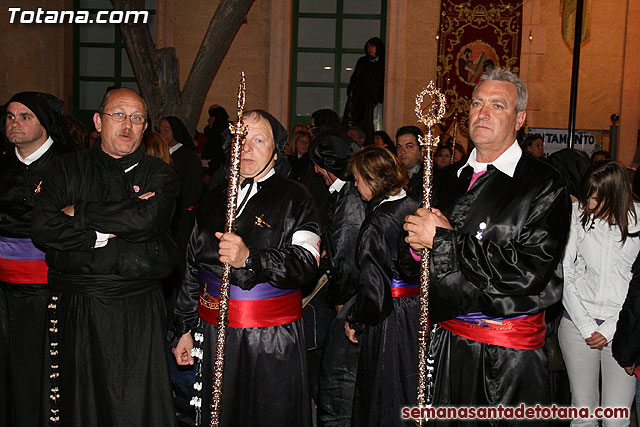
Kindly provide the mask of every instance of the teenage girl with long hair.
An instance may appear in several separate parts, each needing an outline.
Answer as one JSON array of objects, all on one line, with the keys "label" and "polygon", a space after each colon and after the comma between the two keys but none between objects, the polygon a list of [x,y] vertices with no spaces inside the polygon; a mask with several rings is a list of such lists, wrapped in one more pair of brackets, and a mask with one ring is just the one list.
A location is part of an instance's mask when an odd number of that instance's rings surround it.
[{"label": "teenage girl with long hair", "polygon": [[[569,377],[573,407],[621,407],[630,408],[634,397],[634,378],[627,375],[612,356],[611,345],[620,311],[632,276],[631,267],[640,248],[637,216],[638,206],[633,202],[630,183],[626,170],[616,161],[595,163],[587,172],[582,181],[579,199],[573,205],[570,234],[563,261],[564,273],[563,303],[565,311],[559,330],[559,340]],[[598,426],[598,419],[574,419],[571,426]],[[616,426],[629,425],[629,419],[603,419],[604,426]],[[600,394],[599,379],[600,373],[602,390]]]}]

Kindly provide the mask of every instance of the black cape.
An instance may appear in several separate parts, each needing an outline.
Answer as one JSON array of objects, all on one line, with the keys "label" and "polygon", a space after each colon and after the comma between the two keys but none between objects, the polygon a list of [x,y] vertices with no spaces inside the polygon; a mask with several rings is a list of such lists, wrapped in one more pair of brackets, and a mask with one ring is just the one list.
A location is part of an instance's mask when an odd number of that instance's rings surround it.
[{"label": "black cape", "polygon": [[370,202],[369,211],[361,227],[356,254],[360,271],[358,282],[359,289],[354,305],[347,315],[347,321],[359,332],[358,337],[361,348],[357,374],[352,419],[352,426],[401,426],[400,411],[402,406],[416,406],[417,368],[417,338],[419,297],[391,297],[391,279],[398,279],[410,284],[418,284],[420,264],[412,259],[408,246],[404,240],[407,233],[403,230],[404,218],[418,208],[418,202],[408,196],[398,200],[383,202],[377,199]]},{"label": "black cape", "polygon": [[[376,43],[378,57],[372,57],[368,55],[366,44],[365,47],[365,56],[360,57],[355,66],[347,91],[348,96],[343,117],[343,122],[347,127],[358,126],[364,130],[368,144],[373,143],[373,112],[376,104],[383,102],[385,65],[384,48],[381,41],[378,38]],[[368,41],[373,42],[375,38]]]},{"label": "black cape", "polygon": [[308,152],[299,157],[295,154],[287,156],[291,167],[289,177],[303,184],[311,194],[319,212],[323,212],[328,199],[329,193],[326,185],[324,181],[314,170],[314,165]]},{"label": "black cape", "polygon": [[330,425],[339,420],[344,423],[350,421],[359,353],[359,346],[355,345],[347,340],[344,331],[344,324],[347,312],[358,289],[359,270],[356,261],[356,247],[360,228],[365,216],[365,205],[358,190],[351,181],[346,181],[340,191],[329,195],[324,223],[324,232],[322,239],[327,255],[330,271],[327,296],[329,306],[344,305],[333,321],[327,333],[323,352],[317,406],[318,419],[322,425]]},{"label": "black cape", "polygon": [[365,205],[360,194],[351,181],[346,181],[340,192],[335,192],[329,196],[324,225],[323,243],[326,250],[331,272],[328,284],[328,301],[330,305],[341,305],[347,302],[358,290],[358,280],[359,270],[356,264],[356,248],[359,231],[365,216]]},{"label": "black cape", "polygon": [[203,174],[200,160],[196,152],[187,145],[183,145],[171,154],[180,183],[180,192],[176,201],[176,208],[171,227],[171,231],[177,245],[177,264],[173,273],[164,281],[167,304],[167,312],[170,323],[175,306],[176,295],[184,276],[186,265],[186,249],[195,221],[195,208],[201,196],[202,190],[202,178]]}]

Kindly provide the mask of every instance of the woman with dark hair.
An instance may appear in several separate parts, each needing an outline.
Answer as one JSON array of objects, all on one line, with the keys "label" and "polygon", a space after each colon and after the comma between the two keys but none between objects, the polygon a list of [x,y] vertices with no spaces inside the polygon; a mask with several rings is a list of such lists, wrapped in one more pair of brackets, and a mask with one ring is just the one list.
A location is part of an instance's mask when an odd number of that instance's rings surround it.
[{"label": "woman with dark hair", "polygon": [[397,155],[395,145],[388,134],[384,131],[375,131],[374,134],[374,145],[386,148],[390,151],[395,155]]},{"label": "woman with dark hair", "polygon": [[452,150],[450,146],[444,145],[439,145],[436,149],[434,156],[434,163],[435,169],[441,169],[451,164],[452,156]]},{"label": "woman with dark hair", "polygon": [[400,412],[403,406],[414,406],[416,402],[417,370],[417,341],[419,297],[419,264],[411,256],[408,245],[405,241],[406,233],[403,229],[404,218],[417,210],[418,202],[406,196],[407,173],[403,163],[387,150],[380,147],[369,146],[353,154],[349,161],[349,167],[355,178],[355,184],[363,199],[369,202],[366,216],[360,230],[356,252],[356,261],[359,266],[358,289],[354,305],[348,310],[345,328],[348,339],[361,346],[356,382],[352,420],[352,425],[402,426]]},{"label": "woman with dark hair", "polygon": [[375,107],[383,101],[385,64],[384,45],[381,39],[377,37],[373,37],[366,42],[364,48],[365,55],[359,58],[353,71],[347,91],[348,96],[343,117],[343,124],[348,128],[355,126],[362,128],[365,132],[367,145],[372,144],[374,128],[373,124]]},{"label": "woman with dark hair", "polygon": [[[571,407],[615,407],[630,408],[634,397],[635,382],[613,358],[610,345],[616,329],[616,323],[632,277],[631,267],[640,249],[640,239],[638,235],[637,208],[632,199],[630,183],[625,169],[618,163],[612,161],[593,165],[582,180],[578,201],[574,202],[570,233],[563,262],[564,274],[564,290],[562,299],[565,310],[559,329],[559,340],[570,382],[571,396]],[[629,419],[604,420],[604,426],[628,425]],[[598,426],[598,420],[573,420],[572,425]],[[600,397],[599,378],[601,374],[602,396]]]},{"label": "woman with dark hair", "polygon": [[530,134],[525,137],[521,145],[523,152],[536,158],[540,160],[544,160],[544,146],[543,139],[542,135],[536,134]]}]

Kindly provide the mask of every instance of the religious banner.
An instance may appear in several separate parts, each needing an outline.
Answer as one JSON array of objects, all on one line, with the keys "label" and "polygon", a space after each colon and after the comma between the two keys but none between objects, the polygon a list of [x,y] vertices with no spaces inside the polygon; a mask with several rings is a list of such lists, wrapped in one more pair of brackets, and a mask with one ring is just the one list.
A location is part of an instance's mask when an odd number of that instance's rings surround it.
[{"label": "religious banner", "polygon": [[453,129],[454,118],[457,123],[458,141],[468,133],[468,111],[472,92],[482,73],[487,70],[499,66],[519,74],[522,16],[522,0],[502,0],[494,2],[483,0],[442,0],[438,35],[437,84],[443,91],[447,99],[447,114],[444,119],[442,130]]},{"label": "religious banner", "polygon": [[[577,5],[577,0],[561,0],[562,22],[562,34],[563,38],[572,51],[573,49],[574,40],[575,34],[575,28]],[[583,15],[581,37],[581,43],[583,43],[590,38],[591,7],[591,0],[583,0]]]}]

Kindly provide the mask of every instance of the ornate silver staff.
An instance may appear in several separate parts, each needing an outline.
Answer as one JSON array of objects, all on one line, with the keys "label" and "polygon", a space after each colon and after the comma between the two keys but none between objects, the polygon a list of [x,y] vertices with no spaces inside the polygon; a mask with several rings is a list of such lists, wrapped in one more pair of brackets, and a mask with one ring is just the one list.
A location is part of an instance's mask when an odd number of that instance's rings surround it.
[{"label": "ornate silver staff", "polygon": [[[419,122],[424,124],[427,129],[426,135],[419,138],[420,145],[424,146],[423,155],[423,186],[422,207],[430,210],[432,201],[433,159],[432,153],[440,138],[433,136],[432,127],[441,120],[445,113],[446,98],[435,86],[434,82],[430,81],[427,87],[417,95],[415,111]],[[417,404],[420,408],[431,405],[433,394],[433,360],[428,358],[429,342],[429,290],[430,286],[429,265],[429,256],[431,252],[427,249],[423,249],[421,259],[420,292],[419,329],[418,336],[418,369]],[[433,99],[425,113],[422,106],[426,94]],[[424,420],[420,419],[416,423],[422,427]]]},{"label": "ornate silver staff", "polygon": [[[237,119],[234,124],[229,125],[232,136],[230,175],[227,193],[226,220],[225,233],[235,233],[239,182],[240,157],[247,134],[247,127],[243,121],[246,87],[245,75],[242,71],[237,98]],[[217,336],[213,382],[210,426],[215,427],[219,426],[225,356],[226,334],[227,330],[231,268],[230,264],[224,263],[221,283],[219,303],[219,312],[217,320]]]}]

